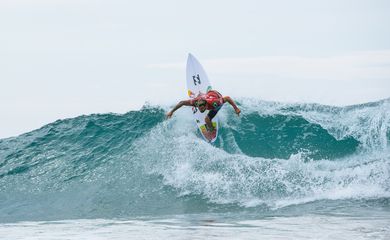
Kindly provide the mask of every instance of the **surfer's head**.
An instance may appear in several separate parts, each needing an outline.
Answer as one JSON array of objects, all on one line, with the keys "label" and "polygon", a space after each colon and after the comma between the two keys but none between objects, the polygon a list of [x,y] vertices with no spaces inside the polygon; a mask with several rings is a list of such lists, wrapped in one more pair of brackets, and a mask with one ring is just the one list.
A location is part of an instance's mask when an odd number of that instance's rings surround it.
[{"label": "surfer's head", "polygon": [[200,110],[199,111],[203,113],[206,109],[206,107],[207,101],[203,99],[200,99],[195,102],[196,107]]}]

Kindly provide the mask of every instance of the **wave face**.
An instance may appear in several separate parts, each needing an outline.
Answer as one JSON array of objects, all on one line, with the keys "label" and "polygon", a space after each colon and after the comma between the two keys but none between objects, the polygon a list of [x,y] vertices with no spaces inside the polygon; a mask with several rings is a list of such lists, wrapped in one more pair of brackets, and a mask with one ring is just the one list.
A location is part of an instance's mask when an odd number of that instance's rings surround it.
[{"label": "wave face", "polygon": [[192,120],[189,109],[180,109],[172,120],[166,121],[164,108],[160,107],[145,106],[141,110],[129,112],[123,115],[110,114],[92,115],[57,121],[34,131],[12,138],[0,140],[0,221],[67,219],[72,218],[101,218],[209,212],[225,212],[249,209],[259,212],[266,211],[276,211],[286,206],[301,205],[318,201],[351,201],[360,200],[389,202],[390,192],[390,98],[377,102],[345,107],[336,107],[313,104],[286,104],[249,99],[238,101],[243,113],[238,119],[227,105],[219,112],[221,124],[220,136],[213,146],[202,140]]}]

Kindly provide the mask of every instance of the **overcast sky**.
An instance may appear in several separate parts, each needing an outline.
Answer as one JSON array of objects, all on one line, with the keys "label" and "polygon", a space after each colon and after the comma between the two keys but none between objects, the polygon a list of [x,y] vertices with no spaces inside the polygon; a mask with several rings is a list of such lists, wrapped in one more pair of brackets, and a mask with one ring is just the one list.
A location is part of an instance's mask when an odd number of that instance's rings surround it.
[{"label": "overcast sky", "polygon": [[120,0],[101,1],[95,0],[0,0],[0,138],[14,136],[59,119],[85,114],[112,112],[122,113],[139,108],[146,102],[168,106],[186,97],[185,84],[185,66],[187,54],[192,52],[204,66],[214,87],[224,94],[234,97],[251,97],[265,100],[291,102],[313,102],[335,105],[345,105],[377,100],[390,97],[390,1],[366,0],[298,0],[294,1],[224,0],[191,0],[138,1]]}]

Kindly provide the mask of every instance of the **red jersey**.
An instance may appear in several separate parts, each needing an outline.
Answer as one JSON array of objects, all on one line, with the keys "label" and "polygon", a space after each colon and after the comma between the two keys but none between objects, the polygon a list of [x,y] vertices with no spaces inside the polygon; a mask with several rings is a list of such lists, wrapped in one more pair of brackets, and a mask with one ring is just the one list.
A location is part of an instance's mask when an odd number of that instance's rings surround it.
[{"label": "red jersey", "polygon": [[209,110],[217,109],[223,105],[224,104],[224,100],[222,95],[218,92],[214,90],[210,90],[205,94],[203,94],[193,99],[192,99],[191,103],[194,105],[196,101],[201,100],[201,99],[206,101],[206,109]]}]

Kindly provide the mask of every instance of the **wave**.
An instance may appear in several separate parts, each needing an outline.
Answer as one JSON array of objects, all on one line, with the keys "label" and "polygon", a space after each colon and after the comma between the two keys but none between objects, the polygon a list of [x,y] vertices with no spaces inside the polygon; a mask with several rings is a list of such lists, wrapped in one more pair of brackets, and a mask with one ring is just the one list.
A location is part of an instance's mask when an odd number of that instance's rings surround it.
[{"label": "wave", "polygon": [[256,207],[263,209],[278,209],[282,207],[321,200],[360,199],[380,199],[390,197],[390,99],[355,106],[337,107],[314,104],[293,104],[270,102],[252,99],[240,99],[239,104],[243,113],[238,119],[229,107],[223,108],[220,113],[221,129],[219,139],[212,145],[202,140],[193,123],[189,109],[180,109],[172,120],[165,121],[165,107],[147,106],[138,111],[132,111],[122,115],[114,114],[97,114],[56,121],[41,128],[17,137],[0,140],[0,220],[5,221],[15,220],[114,217],[167,214],[187,212],[218,211]]}]

